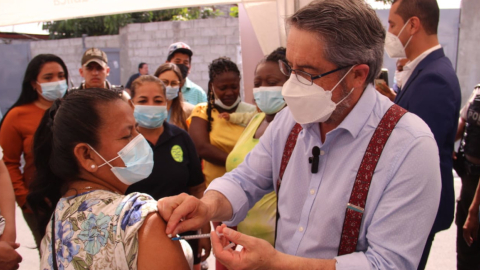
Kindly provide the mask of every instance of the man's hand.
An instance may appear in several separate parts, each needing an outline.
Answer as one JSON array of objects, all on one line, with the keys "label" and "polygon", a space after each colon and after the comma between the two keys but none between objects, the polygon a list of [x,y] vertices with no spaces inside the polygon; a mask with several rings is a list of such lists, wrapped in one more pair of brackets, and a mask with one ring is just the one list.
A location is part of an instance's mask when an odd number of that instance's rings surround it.
[{"label": "man's hand", "polygon": [[463,227],[463,236],[468,246],[471,246],[473,242],[478,240],[479,221],[478,210],[476,214],[476,215],[472,213],[469,213],[467,217],[466,221]]},{"label": "man's hand", "polygon": [[[271,244],[264,240],[249,236],[243,234],[228,228],[223,224],[216,228],[216,232],[211,232],[211,237],[213,249],[216,259],[229,269],[239,270],[248,269],[273,269],[273,263],[277,258],[278,253]],[[225,246],[229,245],[230,241],[243,247],[242,251],[235,251],[230,248],[224,249]],[[222,236],[218,237],[217,233],[224,235]]]},{"label": "man's hand", "polygon": [[12,270],[17,269],[19,268],[19,264],[22,260],[22,257],[14,250],[17,249],[20,245],[21,244],[13,243],[6,242],[4,241],[0,241],[0,269],[5,270]]},{"label": "man's hand", "polygon": [[163,219],[167,222],[166,233],[175,235],[187,231],[194,231],[201,228],[210,221],[211,214],[207,205],[196,197],[183,193],[177,196],[168,197],[160,199],[157,203],[158,210]]},{"label": "man's hand", "polygon": [[388,85],[384,82],[380,83],[376,83],[375,86],[376,90],[383,95],[387,97],[392,101],[395,99],[396,95],[396,94],[390,87],[389,89]]}]

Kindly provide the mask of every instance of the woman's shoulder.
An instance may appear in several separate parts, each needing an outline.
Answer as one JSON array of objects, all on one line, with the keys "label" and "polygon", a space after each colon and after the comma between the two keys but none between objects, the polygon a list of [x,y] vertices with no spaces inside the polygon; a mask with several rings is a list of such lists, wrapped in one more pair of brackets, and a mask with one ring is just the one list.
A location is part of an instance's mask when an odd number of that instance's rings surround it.
[{"label": "woman's shoulder", "polygon": [[[138,233],[149,213],[157,211],[156,202],[150,195],[139,193],[132,193],[128,195],[116,194],[108,191],[96,190],[73,197],[61,198],[55,210],[55,237],[68,247],[64,253],[57,253],[57,259],[67,266],[66,269],[71,269],[73,263],[83,262],[92,269],[117,269],[127,269],[136,263],[136,254],[138,250]],[[50,252],[51,232],[50,227],[47,227],[47,235],[43,238],[42,251],[47,256],[42,256],[42,265],[52,264],[51,262],[43,259],[49,257]],[[123,243],[119,247],[117,243]]]},{"label": "woman's shoulder", "polygon": [[38,115],[39,113],[42,117],[45,111],[37,106],[33,103],[27,103],[29,104],[24,104],[13,108],[4,116],[5,118],[4,122],[9,122],[13,121],[15,123],[17,119],[18,119],[25,116],[29,117],[29,115],[34,115],[32,114]]},{"label": "woman's shoulder", "polygon": [[207,119],[207,110],[208,104],[205,102],[195,105],[192,111],[191,116],[194,117],[199,117],[205,119]]}]

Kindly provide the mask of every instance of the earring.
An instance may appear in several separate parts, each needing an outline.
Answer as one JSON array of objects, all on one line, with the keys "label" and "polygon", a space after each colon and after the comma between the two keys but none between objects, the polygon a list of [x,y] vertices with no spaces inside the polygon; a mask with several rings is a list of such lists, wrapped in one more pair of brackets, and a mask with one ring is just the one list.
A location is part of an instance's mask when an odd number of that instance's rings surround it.
[{"label": "earring", "polygon": [[89,167],[91,167],[91,169],[95,169],[96,167],[97,166],[93,164]]}]

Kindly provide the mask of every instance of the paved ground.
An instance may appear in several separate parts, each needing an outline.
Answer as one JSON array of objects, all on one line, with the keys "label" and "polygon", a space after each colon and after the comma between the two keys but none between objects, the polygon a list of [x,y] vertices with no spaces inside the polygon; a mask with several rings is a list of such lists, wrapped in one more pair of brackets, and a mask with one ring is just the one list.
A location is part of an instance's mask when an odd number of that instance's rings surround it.
[{"label": "paved ground", "polygon": [[[427,270],[451,270],[456,268],[456,255],[455,250],[456,228],[455,224],[448,230],[437,234],[433,244],[431,254],[427,266]],[[36,249],[32,249],[35,245],[29,229],[24,220],[19,208],[17,208],[17,213],[16,218],[17,224],[17,241],[22,245],[18,250],[23,258],[20,268],[22,270],[26,270],[39,269],[39,263],[38,254]],[[456,196],[457,198],[461,187],[461,183],[459,178],[455,178],[455,188]],[[209,269],[215,270],[213,255],[208,260],[210,267]]]}]

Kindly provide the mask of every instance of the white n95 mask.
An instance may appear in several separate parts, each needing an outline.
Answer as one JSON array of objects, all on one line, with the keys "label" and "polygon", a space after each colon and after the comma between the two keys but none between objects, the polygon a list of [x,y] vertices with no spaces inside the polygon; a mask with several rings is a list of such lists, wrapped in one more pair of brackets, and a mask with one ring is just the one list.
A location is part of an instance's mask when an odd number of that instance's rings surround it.
[{"label": "white n95 mask", "polygon": [[[105,163],[98,166],[99,168],[107,164],[110,166],[113,173],[121,182],[127,185],[131,185],[148,177],[151,173],[154,165],[153,158],[153,152],[143,135],[139,134],[118,152],[118,156],[108,161],[103,158],[93,147],[89,146]],[[117,158],[121,158],[126,167],[114,167],[109,163]]]},{"label": "white n95 mask", "polygon": [[400,31],[397,36],[387,31],[386,35],[384,48],[390,58],[406,58],[406,54],[405,49],[407,47],[413,36],[410,36],[410,37],[404,47],[398,36],[402,33],[408,23],[410,19],[409,18]]},{"label": "white n95 mask", "polygon": [[350,72],[354,66],[352,66],[349,70],[330,91],[328,91],[319,86],[314,83],[311,85],[305,85],[298,81],[295,74],[292,73],[288,81],[283,85],[282,94],[286,102],[289,107],[295,121],[300,124],[305,124],[323,122],[327,121],[336,108],[336,106],[342,102],[353,92],[354,88],[341,100],[337,103],[332,102],[332,93]]}]

